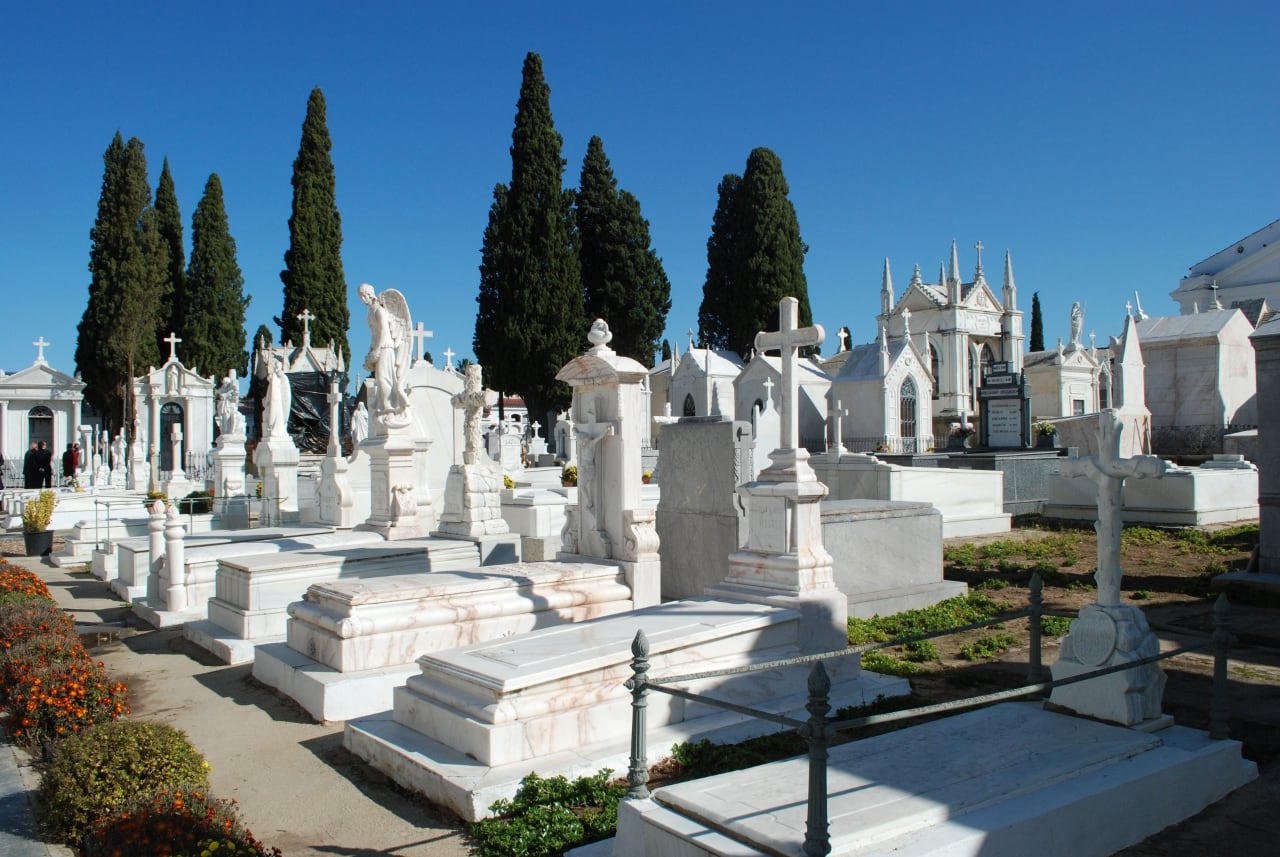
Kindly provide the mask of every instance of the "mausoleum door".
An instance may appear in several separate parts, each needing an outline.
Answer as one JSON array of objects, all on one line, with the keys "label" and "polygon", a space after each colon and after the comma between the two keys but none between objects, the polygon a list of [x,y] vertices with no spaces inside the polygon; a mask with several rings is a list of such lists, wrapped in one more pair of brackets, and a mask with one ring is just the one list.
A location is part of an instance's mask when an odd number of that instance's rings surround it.
[{"label": "mausoleum door", "polygon": [[916,428],[917,402],[917,388],[912,378],[906,378],[900,387],[899,430],[903,453],[917,453]]},{"label": "mausoleum door", "polygon": [[692,394],[687,394],[683,403],[683,416],[689,417],[696,416],[696,407]]},{"label": "mausoleum door", "polygon": [[[175,424],[183,427],[184,421],[184,408],[176,402],[166,402],[161,406],[160,423],[160,437],[154,440],[159,447],[161,460],[160,467],[161,471],[170,472],[174,470],[172,454],[173,449],[172,438],[172,428]],[[184,426],[182,455],[185,457],[186,441],[186,433]]]},{"label": "mausoleum door", "polygon": [[32,408],[28,414],[28,443],[38,443],[43,441],[49,449],[55,449],[53,441],[53,411],[46,406],[39,405]]}]

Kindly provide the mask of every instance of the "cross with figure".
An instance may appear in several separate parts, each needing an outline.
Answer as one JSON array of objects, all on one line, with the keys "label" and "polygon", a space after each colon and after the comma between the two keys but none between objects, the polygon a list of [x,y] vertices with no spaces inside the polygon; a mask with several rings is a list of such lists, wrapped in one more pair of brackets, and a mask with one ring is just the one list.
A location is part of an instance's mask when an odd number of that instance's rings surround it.
[{"label": "cross with figure", "polygon": [[800,348],[820,345],[825,339],[824,329],[818,324],[804,328],[798,328],[798,298],[783,297],[779,303],[779,330],[775,332],[758,332],[755,338],[755,348],[762,353],[772,350],[780,351],[782,370],[782,398],[780,444],[782,449],[790,450],[796,448],[798,435],[798,418],[797,401],[799,384],[796,372],[796,364]]},{"label": "cross with figure", "polygon": [[1123,485],[1126,478],[1160,478],[1166,471],[1166,463],[1157,456],[1141,455],[1126,459],[1119,456],[1123,424],[1117,409],[1105,409],[1099,413],[1098,441],[1098,456],[1066,459],[1059,464],[1059,472],[1064,476],[1084,476],[1094,482],[1098,490],[1096,531],[1098,538],[1098,564],[1096,576],[1099,606],[1115,606],[1120,604],[1121,580],[1120,556],[1122,523]]},{"label": "cross with figure", "polygon": [[303,312],[297,315],[296,318],[302,321],[304,326],[303,335],[303,348],[310,348],[310,337],[309,322],[316,319],[316,316],[310,313],[308,308],[304,308]]},{"label": "cross with figure", "polygon": [[170,346],[170,354],[168,359],[171,363],[176,360],[176,344],[184,341],[180,338],[176,337],[175,333],[171,332],[169,336],[162,341],[168,342]]},{"label": "cross with figure", "polygon": [[38,351],[36,361],[37,364],[44,364],[46,361],[44,354],[44,348],[52,344],[45,340],[43,336],[40,336],[32,345],[37,347]]}]

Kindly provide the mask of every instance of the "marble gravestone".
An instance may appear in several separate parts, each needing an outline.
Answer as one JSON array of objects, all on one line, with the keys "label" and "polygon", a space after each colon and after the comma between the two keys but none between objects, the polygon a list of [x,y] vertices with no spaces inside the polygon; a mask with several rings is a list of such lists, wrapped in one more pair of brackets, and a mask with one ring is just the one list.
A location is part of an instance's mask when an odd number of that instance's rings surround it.
[{"label": "marble gravestone", "polygon": [[[1118,410],[1108,409],[1101,412],[1097,457],[1067,459],[1059,466],[1065,475],[1085,475],[1098,486],[1098,515],[1095,527],[1098,537],[1097,602],[1083,607],[1062,642],[1059,659],[1051,669],[1055,680],[1159,654],[1159,640],[1151,630],[1140,607],[1121,603],[1121,579],[1122,489],[1126,478],[1161,478],[1166,464],[1155,456],[1120,457],[1123,426]],[[1156,663],[1053,689],[1051,702],[1086,715],[1130,726],[1160,717],[1165,675]]]}]

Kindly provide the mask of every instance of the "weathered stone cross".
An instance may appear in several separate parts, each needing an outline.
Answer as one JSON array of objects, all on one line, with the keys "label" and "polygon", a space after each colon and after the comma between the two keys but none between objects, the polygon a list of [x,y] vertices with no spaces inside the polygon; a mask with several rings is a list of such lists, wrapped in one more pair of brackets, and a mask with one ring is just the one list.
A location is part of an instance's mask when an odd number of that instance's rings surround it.
[{"label": "weathered stone cross", "polygon": [[169,336],[162,341],[170,343],[170,354],[168,358],[170,362],[176,360],[176,344],[184,341],[180,338],[176,337],[175,333],[171,332]]},{"label": "weathered stone cross", "polygon": [[31,343],[38,348],[36,363],[40,364],[44,364],[46,361],[44,354],[44,348],[52,344],[47,341],[41,335],[36,342]]},{"label": "weathered stone cross", "polygon": [[310,313],[308,308],[304,308],[303,312],[297,315],[296,318],[302,321],[304,326],[303,335],[303,343],[304,347],[310,347],[310,339],[309,322],[318,318]]},{"label": "weathered stone cross", "polygon": [[1098,491],[1096,531],[1098,536],[1097,603],[1103,606],[1120,605],[1121,579],[1120,555],[1122,526],[1123,483],[1126,478],[1157,478],[1165,475],[1166,463],[1156,456],[1141,455],[1126,459],[1119,456],[1123,425],[1117,409],[1105,409],[1099,413],[1098,456],[1066,459],[1059,464],[1059,472],[1065,476],[1085,476],[1096,484]]},{"label": "weathered stone cross", "polygon": [[418,321],[410,335],[415,339],[416,355],[416,360],[420,360],[424,359],[426,353],[425,348],[425,339],[433,337],[433,332],[425,329],[425,326],[422,321]]},{"label": "weathered stone cross", "polygon": [[781,355],[783,391],[782,396],[780,444],[782,449],[788,450],[797,448],[798,428],[798,412],[796,400],[798,396],[798,379],[795,366],[800,348],[821,345],[826,335],[821,325],[798,329],[798,298],[785,296],[779,303],[779,332],[758,332],[755,338],[755,348],[762,353],[772,350],[779,350]]}]

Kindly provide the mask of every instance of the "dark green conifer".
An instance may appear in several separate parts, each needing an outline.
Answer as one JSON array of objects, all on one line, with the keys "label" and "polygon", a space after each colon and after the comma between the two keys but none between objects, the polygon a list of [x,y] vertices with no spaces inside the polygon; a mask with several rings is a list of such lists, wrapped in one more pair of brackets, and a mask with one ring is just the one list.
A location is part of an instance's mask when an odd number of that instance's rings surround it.
[{"label": "dark green conifer", "polygon": [[170,256],[166,280],[161,299],[161,311],[157,326],[158,346],[162,354],[167,354],[167,345],[162,339],[175,331],[181,336],[185,326],[183,316],[186,300],[184,289],[185,255],[181,215],[174,183],[167,158],[165,158],[155,196],[155,206],[158,230]]},{"label": "dark green conifer", "polygon": [[1038,291],[1033,293],[1032,302],[1031,321],[1029,343],[1029,351],[1036,352],[1044,350],[1044,335],[1042,314]]},{"label": "dark green conifer", "polygon": [[708,348],[724,349],[729,347],[733,310],[736,251],[735,231],[736,223],[736,194],[742,178],[735,174],[725,174],[718,188],[718,200],[707,248],[708,268],[698,315],[698,341]]},{"label": "dark green conifer", "polygon": [[306,309],[315,317],[310,326],[312,341],[320,346],[332,341],[350,365],[351,359],[347,333],[350,321],[346,283],[341,256],[342,234],[340,217],[336,202],[336,180],[331,154],[332,144],[326,122],[326,103],[321,89],[317,87],[310,93],[298,156],[294,163],[292,212],[289,222],[290,246],[285,255],[285,269],[281,273],[284,295],[283,313],[275,321],[280,328],[282,342],[302,343],[303,324],[298,317]]},{"label": "dark green conifer", "polygon": [[234,238],[230,234],[220,178],[215,172],[208,179],[201,199],[192,218],[192,255],[185,277],[187,298],[181,335],[185,343],[186,365],[197,368],[205,375],[223,376],[232,368],[241,376],[246,375],[247,359],[244,337],[245,312],[250,300],[243,294],[244,278],[238,265]]},{"label": "dark green conifer", "polygon": [[573,239],[572,195],[562,188],[562,139],[554,127],[540,56],[532,52],[526,56],[511,148],[512,174],[510,185],[495,187],[494,200],[484,238],[476,329],[473,344],[490,387],[523,396],[531,418],[547,423],[547,412],[564,408],[569,402],[569,388],[554,379],[557,372],[586,345],[581,271]]}]

